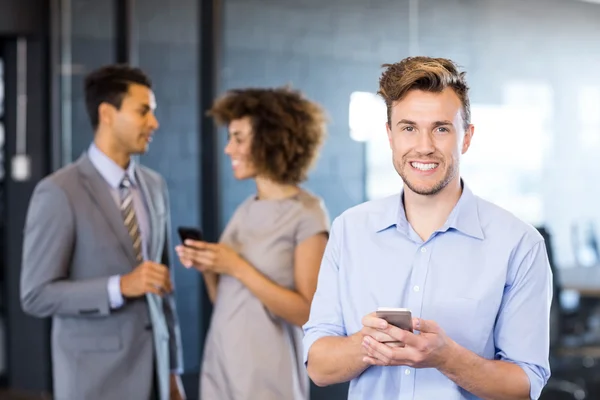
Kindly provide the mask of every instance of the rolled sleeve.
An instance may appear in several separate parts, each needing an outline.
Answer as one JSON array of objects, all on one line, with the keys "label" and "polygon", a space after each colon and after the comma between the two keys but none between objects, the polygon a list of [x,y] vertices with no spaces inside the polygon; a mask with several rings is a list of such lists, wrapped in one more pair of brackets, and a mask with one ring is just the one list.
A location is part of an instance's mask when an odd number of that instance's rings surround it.
[{"label": "rolled sleeve", "polygon": [[496,358],[517,364],[524,370],[530,380],[530,399],[538,399],[550,376],[549,358],[550,314],[550,308],[552,297],[552,275],[544,242],[540,241],[535,244],[521,259],[513,272],[509,271],[511,276],[504,295],[495,330]]},{"label": "rolled sleeve", "polygon": [[530,383],[530,399],[538,399],[541,395],[542,390],[546,383],[549,377],[549,372],[538,366],[519,362],[515,362],[515,364],[519,365],[524,371],[527,375]]},{"label": "rolled sleeve", "polygon": [[308,360],[308,354],[311,347],[318,339],[329,336],[345,336],[346,332],[343,319],[339,287],[339,267],[338,263],[341,244],[341,234],[337,232],[340,224],[339,220],[335,220],[332,225],[331,232],[322,260],[318,278],[317,288],[311,305],[311,309],[309,319],[303,327],[304,332],[303,345],[303,357],[305,366]]},{"label": "rolled sleeve", "polygon": [[108,283],[108,289],[110,308],[115,309],[120,308],[124,304],[124,300],[120,288],[120,275],[114,275],[109,278]]}]

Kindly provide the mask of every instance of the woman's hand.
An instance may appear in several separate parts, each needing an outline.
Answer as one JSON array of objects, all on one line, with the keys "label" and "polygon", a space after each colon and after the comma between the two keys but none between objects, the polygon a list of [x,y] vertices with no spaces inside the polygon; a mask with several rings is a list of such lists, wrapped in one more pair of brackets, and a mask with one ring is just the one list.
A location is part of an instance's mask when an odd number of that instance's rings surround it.
[{"label": "woman's hand", "polygon": [[243,268],[248,264],[238,255],[238,253],[225,244],[219,243],[210,243],[201,241],[185,240],[185,246],[180,245],[175,248],[181,263],[187,268],[193,267],[205,273],[205,271],[234,276]]}]

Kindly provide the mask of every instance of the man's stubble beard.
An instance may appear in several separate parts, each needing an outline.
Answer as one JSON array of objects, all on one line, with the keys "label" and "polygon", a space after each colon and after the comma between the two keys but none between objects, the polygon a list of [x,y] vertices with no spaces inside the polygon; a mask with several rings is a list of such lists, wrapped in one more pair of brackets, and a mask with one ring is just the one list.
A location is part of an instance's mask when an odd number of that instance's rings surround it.
[{"label": "man's stubble beard", "polygon": [[[443,178],[432,187],[425,189],[421,189],[412,184],[408,178],[406,170],[413,167],[406,161],[404,156],[403,158],[400,167],[396,167],[396,169],[404,183],[411,191],[417,194],[427,196],[431,196],[435,195],[441,191],[456,177],[458,170],[458,160],[453,160],[449,165]],[[446,165],[444,161],[437,159],[431,161],[438,163],[438,168],[443,167]]]}]

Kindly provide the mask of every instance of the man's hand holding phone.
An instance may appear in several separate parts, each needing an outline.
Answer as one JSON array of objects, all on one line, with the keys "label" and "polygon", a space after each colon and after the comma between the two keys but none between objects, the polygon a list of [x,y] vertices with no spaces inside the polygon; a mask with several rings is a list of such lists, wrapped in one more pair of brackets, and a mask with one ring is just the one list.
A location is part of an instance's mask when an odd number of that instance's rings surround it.
[{"label": "man's hand holding phone", "polygon": [[[435,322],[411,317],[411,329],[404,329],[392,324],[392,322],[407,327],[404,323],[405,316],[400,320],[394,320],[389,315],[384,318],[382,313],[371,313],[363,318],[363,340],[362,344],[365,355],[363,360],[370,365],[383,366],[408,366],[418,368],[437,368],[443,364],[456,345]],[[413,332],[419,330],[419,335]]]},{"label": "man's hand holding phone", "polygon": [[364,336],[369,336],[381,343],[384,343],[391,347],[402,347],[404,344],[391,336],[387,332],[390,326],[395,326],[401,329],[412,331],[412,320],[410,310],[394,308],[380,308],[375,312],[369,314],[362,318],[363,327],[362,332]]},{"label": "man's hand holding phone", "polygon": [[127,298],[134,298],[139,297],[148,293],[153,293],[162,296],[171,292],[172,288],[170,277],[169,270],[166,266],[150,261],[144,261],[131,272],[122,276],[120,280],[120,287],[122,295]]},{"label": "man's hand holding phone", "polygon": [[362,320],[363,328],[361,329],[361,333],[363,337],[370,337],[377,341],[381,343],[389,343],[392,345],[398,345],[397,339],[395,339],[386,332],[390,324],[385,320],[381,318],[377,317],[375,312],[365,315]]}]

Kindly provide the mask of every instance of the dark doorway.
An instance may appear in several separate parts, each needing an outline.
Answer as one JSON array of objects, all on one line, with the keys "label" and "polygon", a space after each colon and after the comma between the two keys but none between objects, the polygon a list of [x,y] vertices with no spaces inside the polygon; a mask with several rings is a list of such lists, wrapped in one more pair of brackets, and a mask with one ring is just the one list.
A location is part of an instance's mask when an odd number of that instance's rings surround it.
[{"label": "dark doorway", "polygon": [[48,105],[48,69],[47,44],[45,40],[34,35],[6,35],[0,38],[0,161],[0,273],[0,384],[15,390],[36,393],[51,392],[50,351],[49,340],[50,320],[31,318],[24,314],[20,305],[20,292],[19,288],[23,231],[28,204],[35,185],[50,172]]}]

